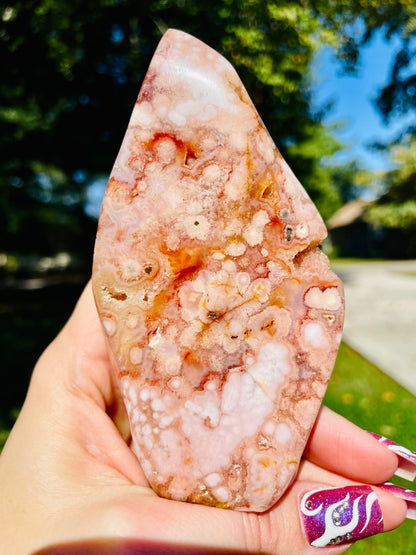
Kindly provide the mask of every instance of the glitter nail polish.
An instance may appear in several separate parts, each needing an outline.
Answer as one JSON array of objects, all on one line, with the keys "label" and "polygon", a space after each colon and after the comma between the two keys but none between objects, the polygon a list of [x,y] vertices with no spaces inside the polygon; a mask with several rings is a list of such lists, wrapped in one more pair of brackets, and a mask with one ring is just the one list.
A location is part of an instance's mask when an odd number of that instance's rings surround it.
[{"label": "glitter nail polish", "polygon": [[307,493],[303,496],[300,506],[301,515],[307,540],[312,546],[321,547],[355,542],[359,539],[383,532],[383,519],[381,509],[375,493],[370,486],[349,486],[347,487],[315,490]]}]

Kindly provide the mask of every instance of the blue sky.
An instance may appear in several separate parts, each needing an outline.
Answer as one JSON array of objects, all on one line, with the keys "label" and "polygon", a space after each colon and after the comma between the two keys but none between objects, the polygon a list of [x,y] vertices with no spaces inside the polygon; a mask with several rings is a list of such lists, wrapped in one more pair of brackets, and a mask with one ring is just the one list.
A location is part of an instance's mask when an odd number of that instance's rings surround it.
[{"label": "blue sky", "polygon": [[336,156],[336,161],[343,162],[356,158],[362,167],[375,171],[386,169],[389,165],[389,161],[380,153],[372,151],[368,144],[374,141],[387,141],[394,138],[400,129],[404,128],[405,118],[395,118],[385,126],[374,102],[378,91],[381,87],[389,82],[389,77],[395,54],[399,47],[398,41],[394,39],[388,42],[382,38],[381,34],[377,34],[369,44],[362,50],[359,67],[354,74],[344,74],[341,63],[337,61],[329,48],[323,49],[317,57],[314,69],[314,95],[317,106],[330,99],[334,101],[334,106],[325,119],[325,123],[344,122],[344,127],[336,133],[340,140],[345,146]]}]

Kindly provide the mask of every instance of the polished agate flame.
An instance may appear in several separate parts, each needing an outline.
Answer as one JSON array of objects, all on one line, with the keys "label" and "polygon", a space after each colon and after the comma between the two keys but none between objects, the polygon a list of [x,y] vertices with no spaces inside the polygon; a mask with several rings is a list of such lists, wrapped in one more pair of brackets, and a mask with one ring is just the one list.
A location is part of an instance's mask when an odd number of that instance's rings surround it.
[{"label": "polished agate flame", "polygon": [[341,282],[329,268],[328,260],[318,247],[327,231],[315,207],[275,147],[235,70],[223,57],[198,40],[180,31],[169,30],[163,37],[150,64],[107,187],[99,223],[94,257],[93,286],[97,307],[108,339],[130,422],[134,450],[151,486],[160,496],[244,511],[265,511],[277,501],[296,474],[304,447],[320,406],[340,342],[344,302]]}]

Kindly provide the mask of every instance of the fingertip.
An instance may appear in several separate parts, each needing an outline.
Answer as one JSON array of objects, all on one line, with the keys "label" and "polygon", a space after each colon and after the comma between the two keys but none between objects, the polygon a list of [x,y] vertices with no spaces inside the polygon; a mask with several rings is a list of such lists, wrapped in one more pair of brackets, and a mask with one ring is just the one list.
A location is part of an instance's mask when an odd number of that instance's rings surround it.
[{"label": "fingertip", "polygon": [[370,434],[342,416],[323,406],[309,440],[305,455],[312,462],[323,468],[357,481],[376,484],[385,482],[395,474],[399,463],[397,456],[390,450],[380,443]]},{"label": "fingertip", "polygon": [[393,530],[401,525],[406,518],[407,512],[407,505],[405,501],[395,496],[389,492],[375,486],[374,490],[376,494],[383,514],[384,530],[385,532]]},{"label": "fingertip", "polygon": [[95,307],[94,299],[93,295],[91,278],[86,284],[81,294],[76,303],[72,313],[68,321],[69,324],[74,320],[83,319],[92,315],[95,317],[95,310],[90,310]]},{"label": "fingertip", "polygon": [[383,436],[381,436],[372,432],[368,432],[369,435],[397,458],[397,465],[394,473],[400,477],[411,482],[415,481],[416,475],[416,452],[393,441]]},{"label": "fingertip", "polygon": [[393,452],[388,450],[367,432],[357,426],[352,442],[352,450],[357,452],[359,456],[359,463],[358,474],[355,478],[367,483],[371,483],[375,484],[382,483],[390,479],[395,473],[398,467],[399,462],[397,457]]},{"label": "fingertip", "polygon": [[395,529],[402,524],[406,517],[407,507],[404,501],[379,488],[362,484],[355,484],[342,487],[324,487],[304,491],[300,499],[300,515],[304,534],[308,543],[314,547],[321,547],[350,544],[361,539]]}]

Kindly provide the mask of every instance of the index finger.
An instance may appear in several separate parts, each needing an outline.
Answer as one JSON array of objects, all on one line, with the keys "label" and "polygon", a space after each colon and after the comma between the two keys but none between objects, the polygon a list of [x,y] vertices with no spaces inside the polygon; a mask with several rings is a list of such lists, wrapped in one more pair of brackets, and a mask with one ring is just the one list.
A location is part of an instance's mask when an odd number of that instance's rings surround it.
[{"label": "index finger", "polygon": [[367,483],[378,484],[390,479],[398,467],[398,460],[395,454],[388,450],[368,433],[343,417],[324,406],[322,406],[309,439],[304,455],[310,461],[321,467],[351,479]]}]

